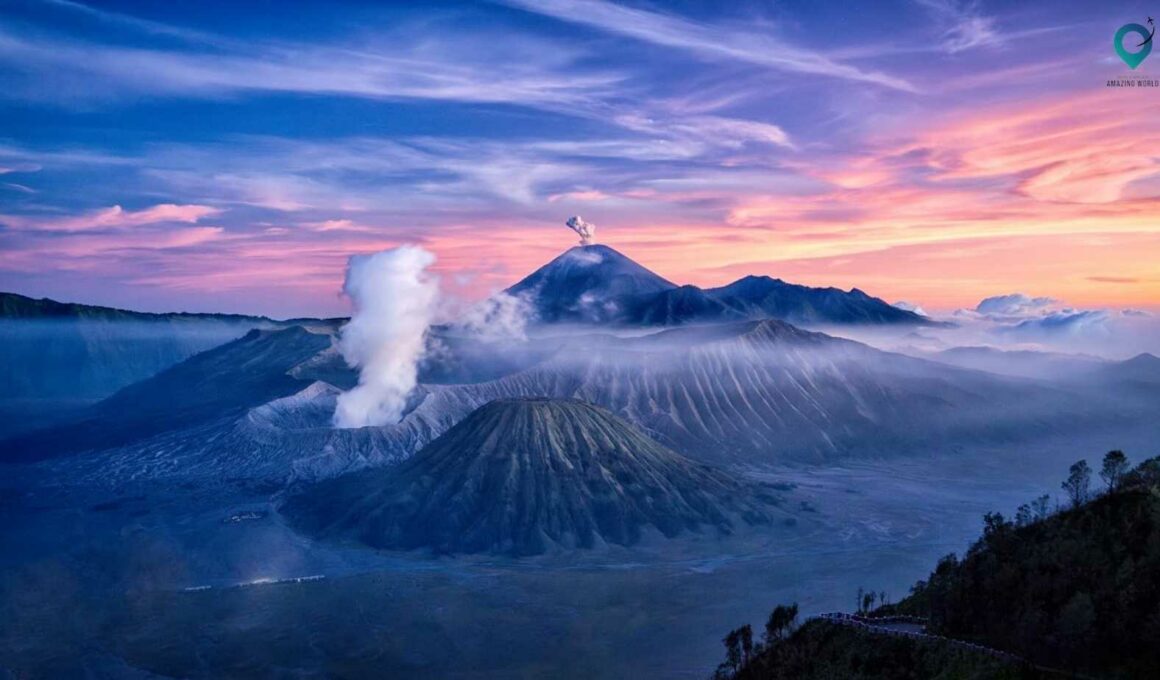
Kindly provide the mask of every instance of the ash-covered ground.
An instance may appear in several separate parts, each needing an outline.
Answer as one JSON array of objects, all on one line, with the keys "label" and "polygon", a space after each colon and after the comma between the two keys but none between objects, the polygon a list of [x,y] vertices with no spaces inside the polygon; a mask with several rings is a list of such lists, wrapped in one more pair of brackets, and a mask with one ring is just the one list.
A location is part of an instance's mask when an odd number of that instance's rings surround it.
[{"label": "ash-covered ground", "polygon": [[818,467],[773,468],[752,474],[777,485],[790,518],[776,526],[724,539],[708,535],[679,542],[653,537],[634,547],[558,553],[519,559],[482,556],[437,558],[423,553],[376,552],[362,547],[314,541],[288,529],[276,511],[279,492],[241,483],[216,486],[129,480],[119,487],[60,487],[28,468],[4,479],[0,540],[2,636],[0,667],[34,677],[59,677],[87,671],[97,677],[379,676],[484,678],[541,675],[557,677],[703,677],[718,662],[720,632],[745,622],[760,623],[774,603],[798,601],[805,613],[851,608],[858,586],[901,597],[939,556],[966,548],[987,510],[1007,511],[1042,493],[1055,493],[1068,463],[1117,447],[1144,455],[1148,432],[1123,432],[1077,439],[1047,440],[1023,447],[982,449]]}]

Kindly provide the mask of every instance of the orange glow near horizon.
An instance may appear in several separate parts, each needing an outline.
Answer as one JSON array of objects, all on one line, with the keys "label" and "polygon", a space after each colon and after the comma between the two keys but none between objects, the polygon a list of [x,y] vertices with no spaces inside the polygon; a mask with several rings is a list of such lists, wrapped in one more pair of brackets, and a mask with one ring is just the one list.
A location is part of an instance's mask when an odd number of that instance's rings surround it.
[{"label": "orange glow near horizon", "polygon": [[[723,223],[642,225],[601,224],[604,240],[674,282],[718,286],[747,274],[766,274],[809,285],[856,286],[891,301],[903,299],[936,309],[972,306],[983,297],[1017,291],[1054,296],[1076,305],[1160,308],[1160,183],[1141,183],[1160,169],[1148,149],[1160,149],[1160,106],[1125,107],[1117,98],[1088,96],[956,118],[895,146],[884,146],[879,155],[858,157],[811,174],[830,183],[828,190],[806,195],[736,195]],[[523,229],[500,234],[505,272],[529,272],[559,249]],[[464,234],[429,241],[449,269],[464,265],[495,247]],[[516,277],[488,276],[500,287]]]},{"label": "orange glow near horizon", "polygon": [[[1074,305],[1160,309],[1160,133],[1160,97],[1129,97],[1141,93],[1101,92],[954,114],[907,132],[869,140],[858,153],[799,158],[783,167],[810,182],[809,191],[754,190],[761,182],[655,182],[617,195],[589,190],[549,198],[559,222],[546,224],[533,217],[472,219],[418,231],[410,238],[386,238],[375,224],[347,214],[244,233],[214,225],[222,211],[198,205],[163,205],[135,212],[110,209],[80,216],[12,222],[33,246],[0,254],[0,263],[13,271],[33,271],[49,260],[65,271],[96,271],[151,257],[157,262],[130,282],[134,285],[264,300],[289,292],[303,302],[303,314],[345,308],[338,294],[347,257],[415,240],[438,255],[436,270],[452,294],[475,299],[509,286],[574,243],[562,225],[565,210],[599,213],[599,239],[674,282],[717,287],[747,274],[769,275],[812,286],[857,287],[891,302],[905,300],[932,310],[971,307],[982,297],[1018,291],[1057,298]],[[707,211],[685,209],[708,202],[721,207]],[[179,222],[168,231],[154,225],[155,221]],[[93,218],[107,231],[87,228]]]}]

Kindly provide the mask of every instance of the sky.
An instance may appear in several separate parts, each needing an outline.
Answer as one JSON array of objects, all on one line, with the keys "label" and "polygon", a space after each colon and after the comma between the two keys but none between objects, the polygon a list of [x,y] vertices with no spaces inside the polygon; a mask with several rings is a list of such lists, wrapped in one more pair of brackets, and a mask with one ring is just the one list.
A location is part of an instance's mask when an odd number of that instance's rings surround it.
[{"label": "sky", "polygon": [[471,3],[75,2],[64,0],[0,0],[0,291],[136,309],[258,313],[281,317],[346,313],[342,276],[348,257],[414,242],[432,251],[445,289],[475,299],[511,284],[577,241],[563,223],[575,213],[598,225],[598,238],[673,281],[708,286],[759,273],[809,285],[852,287],[933,310],[973,307],[981,298],[1018,293],[1062,300],[1073,306],[1160,311],[1160,87],[1108,87],[1109,80],[1160,76],[1160,51],[1133,71],[1114,53],[1113,36],[1120,26],[1160,14],[1160,2],[961,2],[957,1],[620,3],[603,0],[503,0]]}]

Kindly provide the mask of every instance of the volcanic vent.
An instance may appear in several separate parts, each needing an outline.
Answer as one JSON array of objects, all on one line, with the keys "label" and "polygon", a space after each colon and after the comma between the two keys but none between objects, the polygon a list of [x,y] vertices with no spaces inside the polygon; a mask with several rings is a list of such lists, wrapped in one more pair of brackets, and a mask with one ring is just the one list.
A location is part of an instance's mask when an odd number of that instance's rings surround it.
[{"label": "volcanic vent", "polygon": [[398,467],[357,472],[315,485],[286,504],[282,510],[298,528],[321,537],[354,539],[374,547],[405,550],[427,548],[439,553],[502,553],[519,556],[542,553],[551,548],[590,548],[605,544],[632,545],[651,527],[667,537],[704,528],[730,534],[738,524],[768,524],[775,497],[764,487],[742,483],[722,472],[687,459],[657,443],[606,410],[582,401],[523,398],[495,400],[481,407]]}]

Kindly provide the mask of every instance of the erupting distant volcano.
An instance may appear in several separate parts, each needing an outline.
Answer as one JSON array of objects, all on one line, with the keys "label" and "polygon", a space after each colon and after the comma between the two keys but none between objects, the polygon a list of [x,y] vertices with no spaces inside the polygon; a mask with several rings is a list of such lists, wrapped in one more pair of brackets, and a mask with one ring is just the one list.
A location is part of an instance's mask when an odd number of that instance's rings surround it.
[{"label": "erupting distant volcano", "polygon": [[581,237],[580,245],[585,246],[592,245],[595,241],[595,237],[596,225],[584,221],[579,215],[570,217],[565,224]]}]

